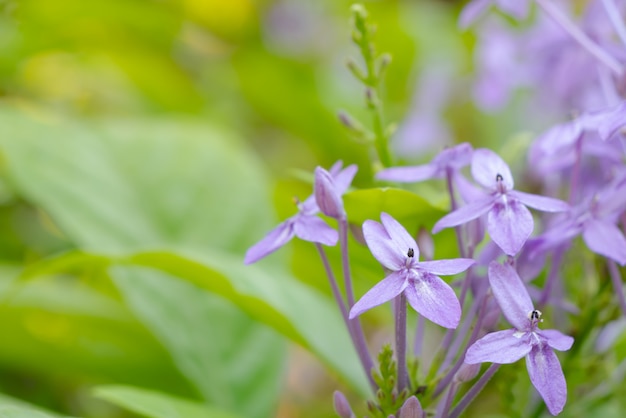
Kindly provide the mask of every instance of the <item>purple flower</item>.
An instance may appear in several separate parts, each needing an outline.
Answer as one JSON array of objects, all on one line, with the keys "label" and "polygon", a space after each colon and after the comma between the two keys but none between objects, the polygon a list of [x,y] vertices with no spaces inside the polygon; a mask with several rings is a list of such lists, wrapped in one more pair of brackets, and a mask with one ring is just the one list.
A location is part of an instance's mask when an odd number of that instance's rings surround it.
[{"label": "purple flower", "polygon": [[424,317],[446,328],[457,328],[461,314],[461,307],[453,289],[437,275],[452,275],[462,272],[474,264],[474,260],[467,259],[440,260],[419,262],[419,249],[414,239],[393,217],[385,213],[381,213],[382,224],[368,219],[363,225],[364,237],[374,257],[391,273],[384,279],[366,293],[352,308],[349,315],[351,319],[370,309],[394,298],[403,292],[411,306]]},{"label": "purple flower", "polygon": [[474,201],[445,216],[436,223],[433,229],[433,234],[445,228],[460,225],[487,214],[487,229],[493,241],[508,255],[514,256],[521,248],[532,232],[534,224],[532,216],[525,205],[544,211],[555,212],[567,210],[569,206],[564,202],[556,199],[520,192],[513,189],[514,183],[509,167],[497,154],[487,149],[479,149],[474,151],[471,167],[472,175],[476,181],[486,189],[486,194]]},{"label": "purple flower", "polygon": [[464,7],[459,18],[459,26],[462,28],[466,28],[472,24],[482,15],[483,15],[490,6],[495,6],[505,13],[519,19],[524,19],[528,16],[529,6],[529,0],[473,0]]},{"label": "purple flower", "polygon": [[549,227],[547,231],[537,238],[538,242],[530,256],[532,257],[548,249],[556,247],[572,239],[582,232],[583,242],[594,252],[609,258],[617,262],[621,265],[626,265],[626,239],[623,233],[616,225],[618,218],[626,209],[626,174],[621,175],[592,197],[586,199],[586,201],[572,209],[568,217],[562,218]]},{"label": "purple flower", "polygon": [[465,359],[465,363],[472,364],[491,362],[501,364],[513,363],[525,356],[528,373],[532,383],[544,400],[551,414],[556,415],[562,411],[567,397],[567,389],[565,379],[558,359],[553,350],[565,351],[570,349],[574,339],[556,330],[540,330],[537,325],[541,322],[541,312],[534,309],[531,299],[520,278],[512,267],[492,262],[489,267],[488,274],[493,294],[504,315],[514,328],[509,330],[494,332],[486,335],[468,348]]},{"label": "purple flower", "polygon": [[[295,236],[307,241],[319,243],[326,245],[335,245],[338,240],[338,233],[317,216],[320,211],[315,195],[311,195],[303,202],[297,202],[298,213],[280,224],[255,245],[248,249],[244,260],[245,264],[251,264],[272,253],[287,243]],[[357,170],[357,165],[351,165],[342,170],[342,161],[334,164],[329,173],[322,169],[323,173],[316,169],[316,184],[318,176],[323,178],[319,181],[325,186],[317,186],[325,190],[323,206],[328,209],[331,205],[326,199],[340,196],[348,189]]]},{"label": "purple flower", "polygon": [[378,179],[385,180],[403,182],[417,182],[435,178],[444,178],[448,169],[459,170],[470,163],[472,155],[472,146],[468,143],[462,143],[452,147],[445,149],[440,153],[428,164],[416,166],[398,167],[391,168],[380,171],[376,176]]}]

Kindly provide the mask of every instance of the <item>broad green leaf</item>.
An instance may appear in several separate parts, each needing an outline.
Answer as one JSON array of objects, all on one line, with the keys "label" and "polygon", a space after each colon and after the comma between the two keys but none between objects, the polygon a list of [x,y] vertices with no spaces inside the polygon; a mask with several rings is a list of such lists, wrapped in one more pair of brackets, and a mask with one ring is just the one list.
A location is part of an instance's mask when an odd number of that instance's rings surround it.
[{"label": "broad green leaf", "polygon": [[100,381],[120,381],[183,394],[194,393],[177,371],[168,354],[144,326],[134,318],[131,312],[117,300],[99,293],[82,283],[70,280],[48,280],[25,282],[16,287],[7,280],[16,274],[3,267],[0,279],[0,317],[3,339],[0,345],[0,365],[13,368],[24,367],[35,373],[48,374],[62,379],[83,380],[87,375]]},{"label": "broad green leaf", "polygon": [[15,418],[72,418],[47,411],[42,408],[4,394],[0,393],[0,418]]},{"label": "broad green leaf", "polygon": [[324,361],[347,378],[350,383],[364,393],[368,393],[365,375],[360,366],[337,307],[326,297],[285,275],[277,272],[267,272],[255,266],[244,266],[239,258],[216,252],[195,253],[187,251],[182,253],[170,252],[154,252],[140,253],[129,258],[130,263],[158,269],[191,282],[198,286],[230,299],[242,309],[259,320],[264,322],[313,351]]},{"label": "broad green leaf", "polygon": [[415,194],[406,190],[391,188],[373,188],[369,189],[358,190],[347,193],[344,197],[344,204],[350,222],[361,224],[368,219],[380,221],[380,212],[386,212],[393,216],[400,221],[409,220],[430,227],[441,217],[446,213],[430,205],[426,200]]},{"label": "broad green leaf", "polygon": [[236,418],[236,415],[199,403],[165,394],[136,387],[112,385],[110,386],[100,386],[93,389],[93,396],[103,399],[116,405],[129,410],[143,416],[151,418]]},{"label": "broad green leaf", "polygon": [[[204,250],[215,247],[228,251],[243,251],[269,228],[272,216],[267,199],[266,181],[257,161],[229,134],[206,126],[183,121],[169,122],[112,122],[89,126],[79,126],[56,120],[43,121],[6,111],[0,114],[0,150],[4,155],[7,173],[14,186],[25,198],[42,207],[78,247],[84,250],[120,254],[143,248],[169,247],[175,244]],[[177,365],[206,401],[237,410],[251,418],[271,415],[278,393],[283,361],[277,353],[283,353],[284,343],[278,335],[266,333],[266,328],[215,297],[203,296],[190,301],[191,288],[182,283],[172,285],[155,271],[129,271],[121,268],[112,270],[112,276],[130,307],[168,349]],[[238,340],[257,349],[256,357],[248,361],[248,372],[254,379],[243,379],[236,387],[227,374],[238,362],[234,357],[226,361],[219,353],[241,353],[235,345]],[[185,329],[195,339],[186,342],[175,340],[176,333],[162,329],[164,323]],[[227,327],[232,338],[216,338],[211,329]],[[150,304],[149,295],[162,295],[163,304]],[[203,359],[192,366],[187,358]],[[189,315],[195,310],[204,312],[199,316]]]},{"label": "broad green leaf", "polygon": [[[184,353],[178,363],[185,365],[186,373],[193,374],[204,368],[196,366],[203,358],[193,359],[193,353],[185,352],[185,347],[201,345],[203,336],[197,336],[186,331],[184,325],[172,326],[171,322],[189,323],[204,315],[203,311],[210,308],[209,304],[194,301],[207,299],[210,295],[198,293],[195,287],[171,281],[168,277],[177,277],[229,300],[240,309],[315,353],[331,367],[339,372],[356,388],[367,394],[368,390],[365,379],[337,308],[327,297],[283,273],[270,273],[256,266],[244,266],[238,257],[214,251],[201,253],[181,250],[177,251],[142,252],[126,257],[110,257],[109,262],[146,268],[130,268],[114,267],[116,282],[122,289],[126,286],[145,286],[143,297],[133,303],[146,321],[159,318],[152,326],[160,333],[172,335],[161,339],[181,346],[179,350]],[[31,266],[29,273],[34,276],[61,272],[55,267],[62,266],[71,270],[79,270],[87,266],[91,259],[103,260],[107,256],[79,253],[69,253]],[[161,318],[152,311],[172,303],[168,295],[173,292],[184,292],[185,309],[180,309],[181,319]],[[216,349],[207,345],[204,354],[212,353]],[[149,275],[146,267],[163,273]],[[237,348],[246,353],[248,346],[243,343]],[[152,288],[149,284],[156,281],[160,285]],[[228,330],[221,330],[226,334],[219,338],[228,338]],[[168,312],[175,311],[173,306]],[[258,352],[258,346],[252,353]]]}]

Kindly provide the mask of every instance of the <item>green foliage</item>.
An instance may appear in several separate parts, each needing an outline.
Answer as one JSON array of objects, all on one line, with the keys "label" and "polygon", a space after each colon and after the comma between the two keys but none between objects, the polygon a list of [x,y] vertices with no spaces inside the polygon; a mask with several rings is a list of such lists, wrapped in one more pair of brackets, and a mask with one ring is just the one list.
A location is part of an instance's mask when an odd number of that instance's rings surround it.
[{"label": "green foliage", "polygon": [[373,377],[379,388],[376,394],[376,402],[368,402],[368,409],[378,417],[385,418],[396,413],[409,396],[407,388],[398,394],[396,387],[395,387],[397,379],[397,369],[395,360],[393,358],[393,351],[389,345],[384,345],[378,355],[379,371],[373,371]]},{"label": "green foliage", "polygon": [[237,416],[225,411],[195,402],[165,394],[140,388],[128,386],[110,385],[112,386],[100,386],[93,389],[94,396],[105,400],[121,407],[132,411],[142,416],[150,418],[172,418],[176,417],[185,418],[236,418]]}]

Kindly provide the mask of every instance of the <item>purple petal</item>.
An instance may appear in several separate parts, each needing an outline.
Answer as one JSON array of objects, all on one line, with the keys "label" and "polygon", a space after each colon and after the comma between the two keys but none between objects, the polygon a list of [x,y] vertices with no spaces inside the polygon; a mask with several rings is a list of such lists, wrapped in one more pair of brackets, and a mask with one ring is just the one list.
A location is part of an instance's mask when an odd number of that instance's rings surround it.
[{"label": "purple petal", "polygon": [[432,232],[436,233],[445,228],[457,226],[466,223],[479,217],[486,213],[494,204],[494,198],[490,196],[488,197],[468,204],[450,213],[439,220],[434,226]]},{"label": "purple petal", "polygon": [[465,357],[465,363],[474,364],[485,362],[489,362],[501,364],[509,364],[517,361],[528,354],[531,350],[532,346],[528,339],[528,334],[512,329],[490,333],[481,338],[468,348]]},{"label": "purple petal", "polygon": [[410,305],[420,314],[431,321],[443,327],[453,329],[457,327],[461,316],[461,309],[460,304],[452,288],[440,278],[431,274],[427,273],[413,276],[405,290],[405,294]]},{"label": "purple petal", "polygon": [[617,105],[611,108],[592,113],[588,113],[581,116],[581,122],[585,129],[590,130],[596,130],[601,138],[606,141],[612,137],[618,130],[626,125],[626,101],[622,101]]},{"label": "purple petal", "polygon": [[462,29],[466,29],[476,21],[486,10],[491,4],[493,0],[473,0],[464,7],[460,15],[459,20],[459,27]]},{"label": "purple petal", "polygon": [[294,223],[294,231],[296,236],[303,240],[313,242],[319,243],[330,246],[335,246],[338,240],[338,235],[337,231],[328,226],[324,221],[316,216],[297,215],[297,219]]},{"label": "purple petal", "polygon": [[566,382],[558,358],[551,348],[548,345],[540,344],[533,347],[533,348],[526,358],[527,369],[532,383],[544,400],[549,411],[553,415],[559,414],[562,410],[565,404],[567,397],[567,391]]},{"label": "purple petal", "polygon": [[383,225],[391,239],[392,244],[395,246],[399,254],[406,255],[411,247],[414,251],[414,256],[415,260],[419,260],[419,249],[415,240],[398,221],[388,214],[382,211],[381,216],[381,220]]},{"label": "purple petal", "polygon": [[376,285],[358,300],[351,309],[349,314],[349,318],[352,319],[364,312],[374,307],[382,304],[394,298],[407,288],[408,282],[406,275],[406,271],[401,272],[396,272],[392,273]]},{"label": "purple petal", "polygon": [[626,239],[620,230],[614,225],[608,222],[592,219],[585,223],[583,233],[583,239],[588,247],[593,251],[599,254],[603,255],[616,261],[622,266],[626,264]]},{"label": "purple petal", "polygon": [[472,144],[466,143],[460,143],[458,145],[444,149],[432,160],[432,164],[441,169],[444,169],[448,167],[456,169],[460,169],[470,164],[473,152]]},{"label": "purple petal", "polygon": [[404,167],[394,167],[380,171],[376,176],[377,179],[384,180],[402,182],[418,182],[433,178],[437,172],[437,166],[430,164],[425,165]]},{"label": "purple petal", "polygon": [[511,199],[506,204],[496,203],[488,214],[487,225],[487,229],[492,239],[507,255],[514,256],[522,247],[532,232],[534,226],[532,215],[526,207],[518,201]]},{"label": "purple petal", "polygon": [[568,148],[573,146],[583,132],[581,124],[576,120],[557,125],[551,128],[537,138],[531,147],[531,154],[538,154],[550,156],[555,154],[560,151],[565,147]]},{"label": "purple petal", "polygon": [[524,19],[528,16],[529,6],[528,0],[497,0],[498,7],[505,13],[518,19]]},{"label": "purple petal", "polygon": [[488,275],[493,294],[504,315],[511,324],[518,330],[524,330],[528,329],[530,322],[528,316],[534,309],[531,299],[523,283],[511,265],[502,265],[494,261],[490,263],[488,270]]},{"label": "purple petal", "polygon": [[398,270],[404,266],[405,262],[404,253],[400,253],[392,242],[390,236],[381,224],[372,220],[366,220],[363,225],[363,235],[372,255],[385,267],[391,270]]},{"label": "purple petal", "polygon": [[495,190],[497,186],[497,176],[501,175],[503,184],[507,190],[512,190],[514,186],[514,181],[509,166],[494,152],[488,149],[475,149],[472,160],[471,169],[472,175],[477,182],[488,189]]},{"label": "purple petal", "polygon": [[537,333],[543,337],[544,337],[550,347],[557,350],[562,351],[566,351],[570,349],[573,344],[574,340],[571,336],[564,335],[564,334],[557,330],[547,329],[549,330],[537,330]]},{"label": "purple petal", "polygon": [[538,210],[549,212],[559,212],[568,210],[570,208],[568,204],[561,200],[552,198],[513,190],[508,193],[508,195],[518,200],[524,204]]},{"label": "purple petal", "polygon": [[318,166],[315,170],[315,177],[314,188],[316,201],[321,211],[326,215],[333,218],[338,219],[346,217],[342,199],[335,186],[330,174],[322,168]]},{"label": "purple petal", "polygon": [[295,217],[293,217],[280,224],[266,235],[263,239],[247,250],[244,261],[245,264],[251,264],[257,261],[275,251],[284,245],[292,239],[294,235],[293,225]]},{"label": "purple petal", "polygon": [[343,166],[343,161],[338,159],[328,171],[334,179],[340,172]]},{"label": "purple petal", "polygon": [[436,275],[453,275],[466,270],[476,262],[472,259],[457,258],[459,259],[440,260],[432,261],[425,261],[417,263],[417,268],[426,272]]},{"label": "purple petal", "polygon": [[352,164],[341,171],[336,175],[331,172],[333,179],[334,184],[337,192],[340,196],[344,194],[350,186],[355,175],[358,169],[357,165]]}]

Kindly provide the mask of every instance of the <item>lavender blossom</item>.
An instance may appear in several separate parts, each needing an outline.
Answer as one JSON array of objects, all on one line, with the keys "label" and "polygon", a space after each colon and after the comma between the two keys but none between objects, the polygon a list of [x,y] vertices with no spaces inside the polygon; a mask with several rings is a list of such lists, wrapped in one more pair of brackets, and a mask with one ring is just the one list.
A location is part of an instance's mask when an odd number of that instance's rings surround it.
[{"label": "lavender blossom", "polygon": [[537,325],[542,321],[540,311],[534,309],[531,299],[520,278],[512,267],[492,262],[488,269],[489,280],[494,296],[504,315],[515,328],[488,334],[468,348],[465,359],[465,363],[472,364],[487,362],[502,364],[514,363],[525,356],[528,373],[532,383],[544,400],[551,414],[556,415],[562,411],[567,397],[567,389],[564,375],[558,359],[553,350],[565,351],[570,349],[574,341],[572,337],[567,336],[556,330],[540,330]]},{"label": "lavender blossom", "polygon": [[532,216],[525,205],[544,211],[555,212],[567,210],[569,206],[564,202],[556,199],[520,192],[513,189],[514,184],[512,175],[508,166],[497,154],[487,149],[479,149],[474,151],[471,167],[472,175],[476,181],[486,189],[483,196],[445,216],[436,223],[433,229],[433,234],[447,227],[452,227],[463,224],[487,214],[487,229],[493,241],[508,255],[514,256],[522,247],[532,232],[534,224]]},{"label": "lavender blossom", "polygon": [[[321,211],[315,195],[311,195],[303,202],[297,202],[298,213],[280,224],[255,245],[248,249],[244,260],[245,264],[251,264],[274,252],[290,241],[295,236],[304,240],[331,246],[335,245],[338,240],[338,233],[316,215]],[[325,178],[322,182],[326,182],[326,188],[328,192],[323,203],[324,208],[331,205],[326,201],[326,197],[333,196],[340,196],[348,189],[357,170],[357,165],[351,165],[342,170],[342,162],[338,161],[333,166],[328,174],[330,179]],[[319,176],[326,177],[321,171]]]},{"label": "lavender blossom", "polygon": [[613,260],[622,265],[626,265],[626,238],[622,232],[616,225],[619,215],[626,210],[626,174],[621,175],[592,197],[588,198],[581,204],[572,209],[568,216],[558,220],[543,234],[538,238],[538,242],[532,252],[531,257],[548,249],[554,248],[582,233],[583,240],[590,250]]},{"label": "lavender blossom", "polygon": [[440,153],[428,164],[416,166],[398,167],[393,167],[380,171],[376,176],[378,179],[391,181],[406,182],[417,182],[435,178],[444,178],[448,169],[459,170],[470,163],[472,155],[472,146],[468,143],[462,143],[452,147],[445,149]]},{"label": "lavender blossom", "polygon": [[446,328],[457,328],[461,315],[461,307],[453,289],[437,275],[452,275],[462,272],[474,264],[474,260],[468,259],[441,260],[419,262],[419,249],[415,241],[402,225],[386,213],[381,213],[382,224],[368,219],[363,225],[364,237],[374,257],[391,273],[384,279],[366,293],[352,308],[349,315],[351,319],[370,309],[394,298],[403,292],[411,306],[424,317]]}]

